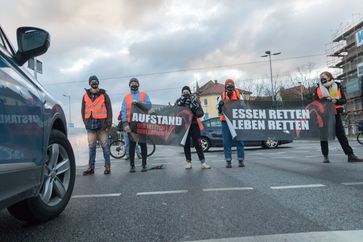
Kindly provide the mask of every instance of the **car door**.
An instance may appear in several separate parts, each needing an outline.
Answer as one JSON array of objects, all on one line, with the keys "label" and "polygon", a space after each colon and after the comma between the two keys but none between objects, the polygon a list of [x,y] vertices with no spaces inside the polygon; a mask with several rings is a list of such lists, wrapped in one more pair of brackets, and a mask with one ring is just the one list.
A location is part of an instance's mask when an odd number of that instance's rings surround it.
[{"label": "car door", "polygon": [[37,187],[40,183],[43,155],[43,121],[42,110],[43,104],[39,96],[37,88],[17,65],[12,59],[12,55],[3,47],[0,44],[0,203],[7,199],[30,196],[35,192]]}]

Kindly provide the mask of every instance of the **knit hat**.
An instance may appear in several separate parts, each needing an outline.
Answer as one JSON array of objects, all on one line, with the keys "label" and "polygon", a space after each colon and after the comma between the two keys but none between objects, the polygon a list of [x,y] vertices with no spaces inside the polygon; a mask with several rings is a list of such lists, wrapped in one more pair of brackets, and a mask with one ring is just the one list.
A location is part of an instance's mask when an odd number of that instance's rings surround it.
[{"label": "knit hat", "polygon": [[189,86],[185,86],[182,88],[182,93],[184,90],[188,90],[191,94],[191,90]]},{"label": "knit hat", "polygon": [[129,86],[131,86],[131,83],[134,82],[138,83],[138,85],[140,85],[138,79],[136,78],[131,78],[129,82]]},{"label": "knit hat", "polygon": [[99,81],[99,80],[97,76],[93,75],[89,77],[89,84],[90,84],[92,80],[97,80],[98,83]]},{"label": "knit hat", "polygon": [[231,79],[227,79],[225,82],[225,86],[230,85],[231,85],[235,86],[234,81]]}]

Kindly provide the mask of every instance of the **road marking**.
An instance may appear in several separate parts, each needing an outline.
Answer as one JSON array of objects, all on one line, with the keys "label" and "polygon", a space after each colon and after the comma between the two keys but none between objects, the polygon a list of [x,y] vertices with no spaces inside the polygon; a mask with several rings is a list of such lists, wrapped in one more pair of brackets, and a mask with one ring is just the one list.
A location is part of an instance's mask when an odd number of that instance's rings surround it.
[{"label": "road marking", "polygon": [[162,191],[146,192],[140,192],[136,194],[137,196],[152,195],[156,195],[173,194],[186,193],[189,191],[187,190],[175,190],[171,191]]},{"label": "road marking", "polygon": [[283,234],[263,235],[243,237],[225,238],[220,239],[198,240],[193,242],[252,242],[250,241],[259,242],[271,241],[278,242],[294,241],[298,242],[313,241],[328,242],[335,241],[339,241],[346,242],[344,241],[355,242],[362,241],[363,230],[351,230],[349,231],[329,231],[313,232],[295,233]]},{"label": "road marking", "polygon": [[298,185],[282,186],[271,186],[270,188],[275,190],[282,189],[290,189],[307,188],[312,188],[325,187],[325,185],[321,184],[308,184],[306,185]]},{"label": "road marking", "polygon": [[232,191],[247,190],[253,190],[253,188],[251,187],[231,187],[227,188],[213,188],[203,189],[204,192],[219,191]]},{"label": "road marking", "polygon": [[346,182],[341,184],[348,186],[363,185],[363,182]]},{"label": "road marking", "polygon": [[116,197],[121,196],[121,193],[113,193],[111,194],[96,194],[80,195],[75,195],[71,197],[73,198],[88,198],[103,197]]}]

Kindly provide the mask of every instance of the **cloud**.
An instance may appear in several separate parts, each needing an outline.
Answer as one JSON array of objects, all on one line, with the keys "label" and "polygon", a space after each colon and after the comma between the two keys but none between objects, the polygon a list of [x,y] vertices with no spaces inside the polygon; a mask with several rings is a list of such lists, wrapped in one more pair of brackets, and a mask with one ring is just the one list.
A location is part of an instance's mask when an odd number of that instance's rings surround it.
[{"label": "cloud", "polygon": [[[75,106],[74,111],[79,110],[79,104],[89,76],[95,74],[100,77],[102,86],[106,88],[116,103],[121,102],[123,94],[128,93],[128,78],[134,74],[141,80],[143,90],[150,92],[151,99],[159,103],[173,102],[180,93],[179,88],[185,85],[194,85],[197,78],[201,85],[211,79],[224,80],[230,77],[242,80],[262,79],[269,76],[269,68],[267,60],[260,57],[266,50],[283,52],[280,56],[274,57],[273,66],[274,74],[287,75],[295,70],[297,66],[314,61],[318,70],[326,68],[325,56],[296,59],[288,59],[292,57],[320,53],[324,53],[325,44],[332,40],[331,33],[343,21],[350,21],[352,13],[363,12],[363,7],[360,0],[339,1],[335,0],[306,0],[280,1],[276,0],[246,1],[235,0],[229,1],[206,0],[200,1],[141,1],[114,0],[96,1],[83,0],[75,1],[32,1],[28,0],[10,1],[0,0],[2,8],[1,24],[15,44],[15,29],[20,26],[37,26],[45,29],[51,33],[51,46],[48,52],[39,58],[44,64],[44,74],[40,76],[40,80],[55,97],[64,101],[62,93],[71,94]],[[203,67],[230,65],[242,62],[242,65],[223,68],[192,69]],[[191,71],[167,72],[167,70],[193,69]],[[160,72],[165,74],[144,75],[143,74]]]}]

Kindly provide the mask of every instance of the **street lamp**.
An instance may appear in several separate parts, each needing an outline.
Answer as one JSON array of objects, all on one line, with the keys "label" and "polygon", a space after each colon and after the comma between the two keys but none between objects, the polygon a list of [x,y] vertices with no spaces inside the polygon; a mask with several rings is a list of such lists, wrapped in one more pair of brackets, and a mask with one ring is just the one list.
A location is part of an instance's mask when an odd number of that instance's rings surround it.
[{"label": "street lamp", "polygon": [[265,51],[265,55],[261,56],[262,57],[269,57],[270,69],[271,86],[272,92],[272,101],[275,102],[274,87],[273,83],[272,68],[272,64],[271,55],[277,55],[281,54],[281,52],[271,53],[271,51],[267,50],[269,51]]},{"label": "street lamp", "polygon": [[69,105],[69,124],[73,123],[71,121],[71,95],[69,95],[63,94],[64,97],[68,97]]}]

